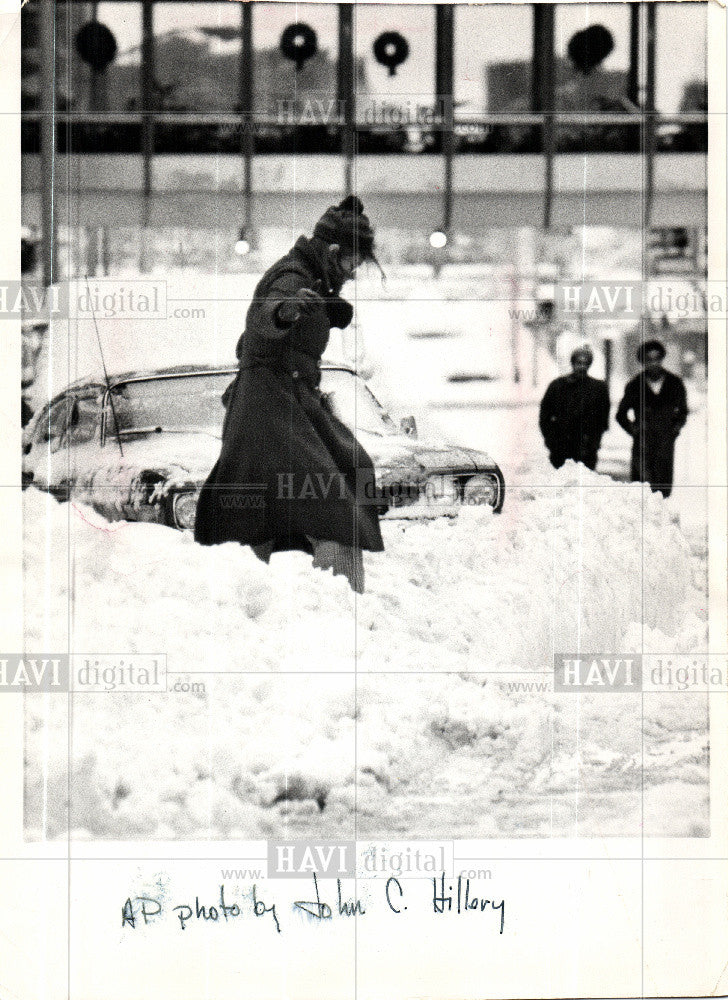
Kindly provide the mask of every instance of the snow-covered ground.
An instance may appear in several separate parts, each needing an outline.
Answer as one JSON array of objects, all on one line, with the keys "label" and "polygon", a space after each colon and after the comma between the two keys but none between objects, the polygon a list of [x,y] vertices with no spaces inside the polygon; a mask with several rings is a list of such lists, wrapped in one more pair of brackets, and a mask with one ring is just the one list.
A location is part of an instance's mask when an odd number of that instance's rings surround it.
[{"label": "snow-covered ground", "polygon": [[[72,649],[77,653],[165,653],[173,680],[204,682],[204,693],[74,694],[69,721],[67,698],[38,694],[27,697],[26,780],[27,827],[31,837],[63,837],[69,822],[78,837],[264,837],[272,834],[387,837],[577,835],[698,835],[708,833],[707,701],[704,695],[649,694],[553,695],[549,676],[555,651],[689,653],[705,651],[705,569],[702,551],[684,535],[674,503],[570,465],[557,472],[545,470],[542,486],[512,490],[503,515],[470,508],[455,522],[385,524],[386,553],[367,557],[367,594],[356,599],[342,580],[312,569],[304,554],[279,554],[268,568],[236,543],[205,549],[184,534],[150,524],[106,523],[87,508],[63,505],[35,490],[26,491],[25,650]],[[69,817],[67,796],[69,723],[72,771]]]},{"label": "snow-covered ground", "polygon": [[[549,676],[555,652],[692,654],[706,651],[705,475],[705,416],[700,398],[677,445],[677,488],[671,500],[570,464],[557,473],[549,466],[537,426],[537,400],[554,372],[542,356],[536,386],[529,370],[518,387],[513,386],[511,332],[504,303],[465,295],[460,303],[422,281],[415,297],[404,289],[362,288],[356,314],[364,341],[347,344],[373,374],[372,387],[396,417],[415,410],[422,430],[486,451],[502,465],[508,485],[504,513],[467,509],[456,522],[384,523],[386,552],[366,557],[367,593],[355,599],[342,579],[313,570],[304,554],[276,554],[268,568],[236,544],[202,549],[188,536],[152,524],[107,523],[87,508],[59,504],[35,490],[26,491],[25,649],[97,654],[166,653],[170,684],[204,683],[204,690],[149,694],[75,694],[69,719],[67,699],[43,695],[27,696],[26,779],[27,829],[33,837],[89,836],[94,837],[264,837],[272,834],[386,837],[457,837],[579,835],[699,835],[708,833],[708,707],[704,694],[553,695]],[[205,318],[150,325],[118,320],[99,325],[109,371],[196,361],[230,362],[253,282],[182,274],[167,296],[206,304]],[[58,380],[99,370],[95,328],[87,320],[53,327],[52,353],[35,384],[41,402]],[[626,463],[628,438],[616,427],[605,441],[604,463]],[[458,372],[485,376],[471,383],[446,380]],[[524,336],[522,361],[535,359]],[[71,773],[68,803],[69,723]]]}]

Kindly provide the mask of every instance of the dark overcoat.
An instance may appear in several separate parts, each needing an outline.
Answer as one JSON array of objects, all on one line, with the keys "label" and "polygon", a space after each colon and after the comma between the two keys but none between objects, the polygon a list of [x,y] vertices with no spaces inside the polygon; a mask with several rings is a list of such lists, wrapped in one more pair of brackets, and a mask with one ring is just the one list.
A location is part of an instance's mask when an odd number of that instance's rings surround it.
[{"label": "dark overcoat", "polygon": [[[238,348],[239,372],[222,399],[226,404],[221,453],[199,495],[194,536],[201,544],[216,544],[232,540],[251,545],[273,542],[276,549],[312,549],[308,539],[323,539],[378,552],[383,549],[375,498],[373,461],[351,432],[330,410],[320,390],[320,363],[332,326],[345,327],[352,320],[352,307],[333,291],[324,253],[317,241],[300,237],[289,254],[267,271],[256,288]],[[303,287],[315,288],[325,300],[289,327],[281,326],[278,307]]]},{"label": "dark overcoat", "polygon": [[540,428],[553,465],[559,469],[568,458],[582,463],[591,469],[595,468],[601,439],[609,424],[610,401],[606,383],[586,375],[578,377],[572,373],[558,378],[551,382],[547,389],[540,406]]},{"label": "dark overcoat", "polygon": [[653,490],[661,492],[666,497],[671,494],[674,472],[674,444],[687,419],[688,409],[685,385],[680,377],[664,370],[664,379],[659,393],[655,393],[648,385],[644,373],[640,373],[627,383],[624,394],[616,414],[617,423],[633,437],[631,461],[631,481],[649,483]]}]

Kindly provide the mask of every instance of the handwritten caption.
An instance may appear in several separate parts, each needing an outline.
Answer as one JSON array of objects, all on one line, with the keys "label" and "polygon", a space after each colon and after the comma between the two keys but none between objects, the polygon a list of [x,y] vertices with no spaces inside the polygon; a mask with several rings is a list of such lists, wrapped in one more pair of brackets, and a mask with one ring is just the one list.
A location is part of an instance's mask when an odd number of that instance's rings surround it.
[{"label": "handwritten caption", "polygon": [[[234,900],[222,883],[213,903],[197,895],[192,900],[167,906],[164,898],[145,896],[128,896],[121,908],[121,927],[134,930],[172,918],[181,932],[196,924],[222,924],[246,918],[265,919],[278,934],[283,932],[280,906],[264,895],[264,891],[255,882],[249,891],[239,894]],[[444,873],[431,879],[432,893],[426,897],[425,909],[437,916],[462,916],[482,914],[492,918],[492,927],[502,936],[505,926],[505,898],[498,901],[478,895],[477,887],[470,878],[447,879]],[[336,878],[336,890],[327,898],[314,874],[311,898],[292,901],[291,911],[305,913],[314,923],[339,918],[364,917],[368,911],[362,899],[344,893],[341,879]],[[422,906],[422,900],[415,900],[410,885],[405,886],[396,876],[390,876],[381,890],[388,912],[400,915],[409,910],[410,903]]]}]

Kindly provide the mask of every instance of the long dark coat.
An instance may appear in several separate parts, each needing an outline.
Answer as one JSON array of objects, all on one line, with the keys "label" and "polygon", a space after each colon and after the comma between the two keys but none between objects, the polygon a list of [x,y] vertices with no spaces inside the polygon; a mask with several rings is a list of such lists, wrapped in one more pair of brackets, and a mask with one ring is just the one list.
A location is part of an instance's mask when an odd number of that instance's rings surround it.
[{"label": "long dark coat", "polygon": [[570,374],[551,381],[541,402],[539,423],[553,466],[559,469],[568,458],[582,463],[591,469],[595,468],[601,439],[609,424],[610,399],[606,383],[588,376]]},{"label": "long dark coat", "polygon": [[628,382],[616,414],[616,419],[620,426],[633,437],[631,464],[631,478],[633,482],[648,482],[654,491],[660,491],[666,498],[671,493],[674,471],[674,443],[686,421],[688,413],[686,390],[682,379],[670,372],[664,370],[664,379],[660,392],[656,395],[647,384],[643,372]]},{"label": "long dark coat", "polygon": [[[267,271],[257,286],[238,348],[239,372],[223,397],[226,407],[220,456],[202,489],[197,508],[195,538],[201,544],[216,544],[232,540],[253,546],[273,541],[276,549],[312,549],[307,538],[330,540],[376,552],[384,549],[374,499],[374,471],[372,461],[350,431],[329,409],[320,391],[319,362],[328,341],[331,326],[346,327],[352,318],[352,307],[332,292],[324,256],[315,241],[301,236],[289,254]],[[312,288],[320,280],[325,303],[286,329],[277,320],[277,307],[303,287]]]}]

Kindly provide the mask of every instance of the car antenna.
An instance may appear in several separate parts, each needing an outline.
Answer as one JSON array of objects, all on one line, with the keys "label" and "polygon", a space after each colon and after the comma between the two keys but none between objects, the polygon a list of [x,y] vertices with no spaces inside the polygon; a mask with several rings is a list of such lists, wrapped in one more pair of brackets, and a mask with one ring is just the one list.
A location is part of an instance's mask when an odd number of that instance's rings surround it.
[{"label": "car antenna", "polygon": [[109,401],[114,422],[116,437],[121,457],[124,457],[118,421],[111,390],[111,385],[106,367],[100,335],[98,327],[89,284],[88,279],[88,275],[85,275],[89,301],[101,359],[104,376],[109,397]]}]

